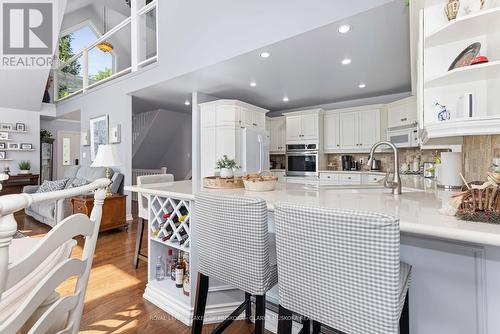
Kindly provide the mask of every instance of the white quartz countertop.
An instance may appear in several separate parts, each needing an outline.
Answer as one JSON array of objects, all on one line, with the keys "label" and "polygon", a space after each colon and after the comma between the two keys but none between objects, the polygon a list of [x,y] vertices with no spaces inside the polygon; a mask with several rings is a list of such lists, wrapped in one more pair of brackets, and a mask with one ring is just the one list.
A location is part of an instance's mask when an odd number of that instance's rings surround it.
[{"label": "white quartz countertop", "polygon": [[[440,215],[439,210],[443,204],[448,202],[451,192],[437,191],[431,187],[419,187],[426,182],[422,177],[413,177],[403,181],[404,185],[408,185],[413,188],[403,188],[403,194],[398,196],[391,195],[390,190],[377,186],[363,188],[346,186],[315,186],[300,184],[278,183],[276,191],[264,192],[251,192],[244,189],[227,189],[222,190],[202,189],[206,191],[235,196],[246,196],[264,199],[267,203],[270,211],[274,211],[274,204],[279,201],[343,209],[351,209],[377,212],[399,217],[401,231],[405,233],[486,245],[500,246],[500,225],[487,224],[461,221],[454,217]],[[191,181],[181,181],[177,182],[149,185],[140,187],[134,186],[127,186],[124,190],[146,194],[189,200],[194,200]]]}]

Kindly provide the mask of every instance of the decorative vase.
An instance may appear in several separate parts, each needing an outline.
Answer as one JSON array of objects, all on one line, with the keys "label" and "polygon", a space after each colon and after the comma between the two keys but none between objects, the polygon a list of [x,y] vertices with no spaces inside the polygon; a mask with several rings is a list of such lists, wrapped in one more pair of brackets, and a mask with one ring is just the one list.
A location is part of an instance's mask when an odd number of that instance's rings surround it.
[{"label": "decorative vase", "polygon": [[18,174],[23,175],[25,175],[30,174],[30,170],[20,170]]},{"label": "decorative vase", "polygon": [[460,1],[458,0],[449,0],[445,8],[445,12],[447,17],[449,21],[456,19],[457,16],[459,11],[460,5]]},{"label": "decorative vase", "polygon": [[234,174],[232,169],[230,168],[221,168],[220,171],[220,177],[223,178],[232,178]]}]

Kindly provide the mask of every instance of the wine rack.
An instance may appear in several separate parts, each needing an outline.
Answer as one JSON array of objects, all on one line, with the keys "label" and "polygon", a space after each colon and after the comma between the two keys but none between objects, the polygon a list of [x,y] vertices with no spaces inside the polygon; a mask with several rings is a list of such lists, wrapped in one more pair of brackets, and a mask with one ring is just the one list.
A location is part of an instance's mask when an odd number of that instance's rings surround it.
[{"label": "wine rack", "polygon": [[151,239],[164,244],[170,247],[178,249],[186,252],[190,252],[190,239],[191,201],[178,199],[160,197],[156,196],[150,196],[150,219]]}]

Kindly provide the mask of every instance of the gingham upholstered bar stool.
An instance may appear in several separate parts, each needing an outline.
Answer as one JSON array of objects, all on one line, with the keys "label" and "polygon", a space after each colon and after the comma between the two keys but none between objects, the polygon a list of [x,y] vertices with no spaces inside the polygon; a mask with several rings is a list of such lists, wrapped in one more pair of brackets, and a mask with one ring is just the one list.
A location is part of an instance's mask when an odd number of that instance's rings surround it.
[{"label": "gingham upholstered bar stool", "polygon": [[319,333],[321,324],[346,334],[397,334],[399,327],[402,334],[409,334],[408,295],[411,268],[408,264],[400,263],[400,239],[399,220],[382,214],[304,206],[288,203],[276,203],[274,217],[275,221],[280,303],[278,334],[291,333],[291,324],[290,315],[294,312],[313,320],[313,333]]},{"label": "gingham upholstered bar stool", "polygon": [[192,334],[201,334],[207,298],[210,277],[240,289],[245,292],[245,301],[223,322],[211,333],[221,333],[236,318],[244,311],[248,322],[251,316],[251,295],[256,297],[255,334],[264,334],[265,302],[265,293],[277,283],[277,274],[276,257],[274,247],[274,235],[268,234],[267,211],[266,201],[246,197],[224,196],[207,193],[197,193],[195,197],[195,209],[197,241],[199,256],[199,263],[195,307],[192,328]]}]

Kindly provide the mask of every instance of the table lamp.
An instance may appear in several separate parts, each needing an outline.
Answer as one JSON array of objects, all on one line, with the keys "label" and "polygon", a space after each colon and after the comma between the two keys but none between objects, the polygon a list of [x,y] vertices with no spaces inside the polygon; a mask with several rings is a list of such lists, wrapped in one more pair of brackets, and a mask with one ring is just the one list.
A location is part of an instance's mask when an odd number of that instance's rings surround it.
[{"label": "table lamp", "polygon": [[[112,145],[99,145],[97,154],[94,161],[91,165],[91,167],[106,167],[106,177],[111,180],[111,167],[116,167],[122,165],[116,149],[116,146]],[[110,197],[114,195],[111,191],[111,183],[107,188],[106,197]]]}]

